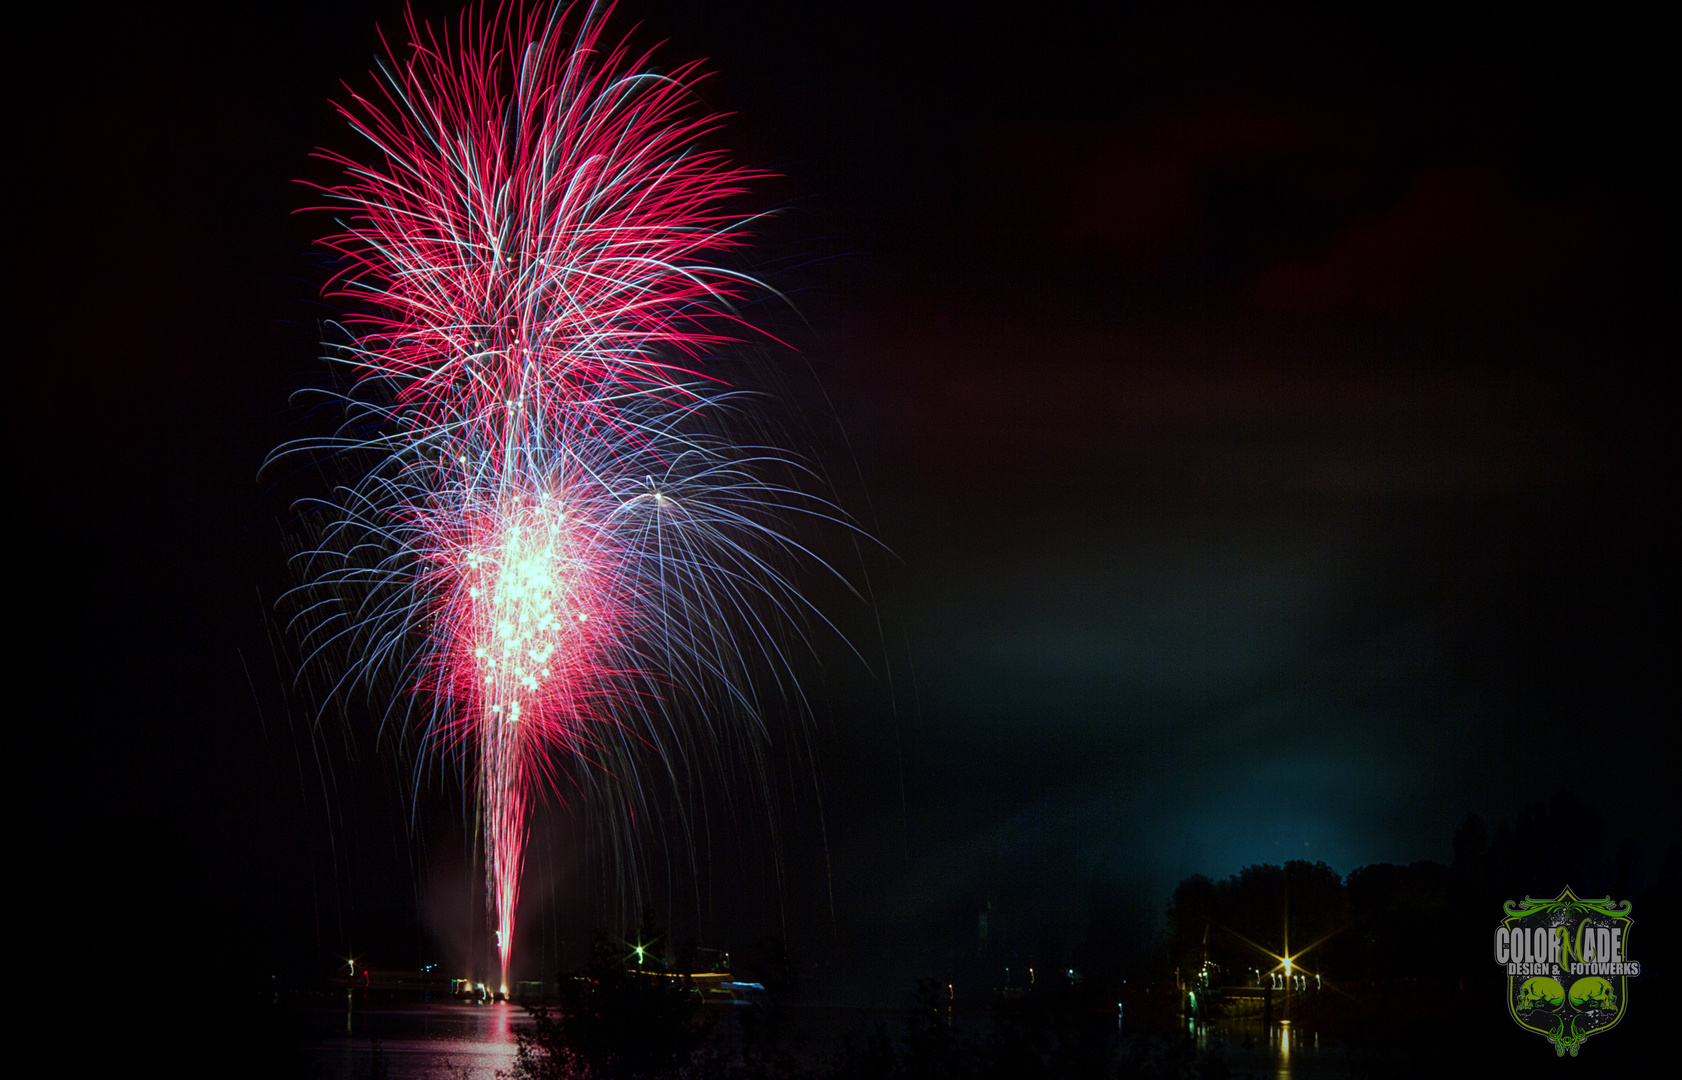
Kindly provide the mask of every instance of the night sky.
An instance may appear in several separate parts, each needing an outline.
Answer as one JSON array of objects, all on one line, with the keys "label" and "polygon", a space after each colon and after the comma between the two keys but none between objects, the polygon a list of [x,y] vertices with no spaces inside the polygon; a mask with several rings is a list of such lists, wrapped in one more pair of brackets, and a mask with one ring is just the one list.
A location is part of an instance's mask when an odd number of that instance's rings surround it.
[{"label": "night sky", "polygon": [[[873,543],[811,536],[867,601],[810,575],[812,597],[836,622],[801,663],[808,707],[768,703],[770,778],[756,784],[740,761],[669,801],[708,812],[691,843],[676,818],[643,823],[639,858],[649,898],[682,933],[730,948],[780,933],[845,997],[890,999],[974,953],[977,912],[991,900],[1013,941],[1081,940],[1096,910],[1151,935],[1175,881],[1294,857],[1355,866],[1450,857],[1452,830],[1471,811],[1498,823],[1565,786],[1654,854],[1676,839],[1676,753],[1660,741],[1675,719],[1676,382],[1663,314],[1672,302],[1659,33],[1611,7],[1569,20],[1531,6],[1126,4],[976,7],[968,4],[627,3],[614,18],[669,66],[707,57],[704,105],[733,115],[712,143],[769,172],[751,207],[778,209],[746,265],[794,300],[756,313],[800,351],[759,351],[784,391],[778,417]],[[226,971],[313,977],[353,950],[380,966],[464,961],[472,900],[459,793],[436,781],[411,802],[405,762],[363,722],[311,718],[277,620],[293,487],[257,472],[273,445],[320,429],[288,392],[317,382],[321,216],[297,179],[331,180],[312,148],[359,149],[329,105],[342,79],[366,88],[381,26],[401,33],[396,2],[76,12],[25,41],[13,139],[14,218],[21,219],[13,432],[26,611],[19,769],[40,786],[20,829],[40,838],[47,923],[79,928],[86,970],[133,971],[189,942]],[[534,964],[575,962],[591,927],[613,919],[617,870],[586,806],[543,821],[522,915]]]}]

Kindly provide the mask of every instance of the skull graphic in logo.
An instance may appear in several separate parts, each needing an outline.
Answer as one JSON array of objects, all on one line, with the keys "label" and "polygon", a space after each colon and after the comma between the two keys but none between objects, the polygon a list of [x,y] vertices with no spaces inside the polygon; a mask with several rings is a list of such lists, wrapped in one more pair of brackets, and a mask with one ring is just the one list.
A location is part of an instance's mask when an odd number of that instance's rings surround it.
[{"label": "skull graphic in logo", "polygon": [[1606,978],[1591,976],[1578,979],[1570,987],[1570,999],[1573,1009],[1577,1011],[1600,1010],[1607,1011],[1616,1010],[1618,1006],[1616,990]]},{"label": "skull graphic in logo", "polygon": [[1539,1009],[1551,1011],[1559,1010],[1565,999],[1565,991],[1558,981],[1549,977],[1539,976],[1527,979],[1519,989],[1515,1002],[1515,1007],[1519,1012],[1528,1013]]}]

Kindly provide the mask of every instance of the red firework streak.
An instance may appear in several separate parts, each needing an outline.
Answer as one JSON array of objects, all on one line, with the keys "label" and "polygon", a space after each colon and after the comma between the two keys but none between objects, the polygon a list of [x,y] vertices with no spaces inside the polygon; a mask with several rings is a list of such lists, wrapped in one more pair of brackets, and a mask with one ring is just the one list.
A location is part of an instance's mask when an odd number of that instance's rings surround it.
[{"label": "red firework streak", "polygon": [[[669,629],[673,607],[710,602],[656,595],[704,574],[701,541],[741,515],[721,515],[704,499],[678,504],[655,478],[697,453],[670,418],[704,408],[719,385],[698,371],[708,350],[733,336],[729,302],[753,283],[710,263],[742,238],[725,205],[751,176],[694,145],[716,122],[688,114],[693,66],[651,75],[647,58],[601,44],[602,11],[526,13],[516,7],[468,10],[454,38],[407,19],[410,43],[383,72],[379,96],[354,96],[340,111],[376,150],[370,161],[329,153],[347,177],[326,190],[342,230],[324,240],[343,260],[331,291],[352,310],[346,360],[381,434],[338,444],[383,455],[341,502],[340,515],[410,553],[424,570],[405,578],[406,625],[426,632],[430,674],[419,681],[445,704],[447,741],[474,754],[490,892],[505,990],[529,812],[538,784],[559,774],[557,751],[588,757],[593,725],[614,723],[613,706],[646,691],[649,648],[627,644],[658,621],[668,650],[693,640]],[[384,648],[399,635],[384,629],[360,631]],[[647,563],[677,559],[656,573]]]}]

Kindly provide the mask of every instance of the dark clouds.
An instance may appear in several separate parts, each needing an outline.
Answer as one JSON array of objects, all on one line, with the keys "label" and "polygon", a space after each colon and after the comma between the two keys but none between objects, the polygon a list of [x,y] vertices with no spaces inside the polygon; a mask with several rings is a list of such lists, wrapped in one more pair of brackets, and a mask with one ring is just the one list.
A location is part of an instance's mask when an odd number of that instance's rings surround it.
[{"label": "dark clouds", "polygon": [[[1655,609],[1672,590],[1654,500],[1674,487],[1661,415],[1674,381],[1651,373],[1650,197],[1640,69],[1587,83],[1584,68],[1606,62],[1606,37],[1528,23],[1513,37],[1427,9],[1344,17],[1192,7],[1093,32],[1006,89],[976,77],[976,102],[924,127],[920,146],[954,154],[951,180],[883,201],[878,288],[841,347],[862,383],[842,387],[884,537],[905,563],[888,577],[915,672],[898,684],[909,840],[881,821],[871,831],[879,857],[907,843],[913,858],[892,882],[857,886],[891,926],[945,928],[952,957],[988,896],[1020,922],[1083,925],[1096,892],[1114,887],[1148,913],[1178,876],[1294,857],[1323,858],[1342,871],[1376,860],[1447,859],[1450,831],[1469,809],[1500,819],[1566,785],[1651,842],[1673,827],[1658,795]],[[1585,731],[1616,727],[1649,752],[1615,760],[1555,752]]]},{"label": "dark clouds", "polygon": [[1491,162],[1423,171],[1414,177],[1400,199],[1382,215],[1350,224],[1312,258],[1283,261],[1267,268],[1252,287],[1259,305],[1308,314],[1359,312],[1393,316],[1503,313],[1551,304],[1591,302],[1603,284],[1607,226],[1588,197],[1549,201],[1528,198],[1514,188],[1512,177]]},{"label": "dark clouds", "polygon": [[[1562,785],[1595,790],[1641,832],[1658,773],[1552,752],[1580,724],[1612,723],[1645,704],[1620,682],[1652,655],[1638,624],[1615,624],[1643,582],[1608,582],[1593,570],[1599,539],[1583,525],[1625,465],[1606,444],[1605,418],[1584,407],[1595,381],[1526,370],[1399,366],[1361,351],[1361,342],[1181,332],[1077,339],[931,335],[899,347],[924,377],[899,393],[909,412],[896,466],[915,483],[881,515],[900,529],[899,605],[915,666],[915,719],[905,724],[912,825],[925,846],[889,895],[906,923],[1007,894],[1020,917],[1083,919],[1087,886],[1113,875],[1143,899],[1191,872],[1226,874],[1250,862],[1309,856],[1345,871],[1365,862],[1447,858],[1450,831],[1469,809],[1489,813]],[[1537,694],[1600,692],[1588,719],[1550,703],[1537,713],[1511,682],[1533,681]],[[1595,675],[1545,666],[1558,649],[1610,667]],[[1576,600],[1595,621],[1576,625],[1559,607]]]}]

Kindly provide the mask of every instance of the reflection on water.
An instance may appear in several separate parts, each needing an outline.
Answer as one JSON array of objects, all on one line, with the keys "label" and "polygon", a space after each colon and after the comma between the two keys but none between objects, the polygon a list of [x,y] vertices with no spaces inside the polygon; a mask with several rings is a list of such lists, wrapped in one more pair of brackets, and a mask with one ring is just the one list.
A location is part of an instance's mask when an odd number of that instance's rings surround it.
[{"label": "reflection on water", "polygon": [[1350,1059],[1345,1047],[1331,1040],[1323,1040],[1317,1032],[1295,1029],[1289,1023],[1268,1025],[1258,1018],[1207,1023],[1188,1020],[1188,1029],[1200,1051],[1222,1060],[1234,1076],[1272,1077],[1278,1080],[1340,1080],[1350,1075]]},{"label": "reflection on water", "polygon": [[346,1007],[332,1012],[320,1011],[308,1017],[313,1055],[329,1080],[353,1080],[378,1074],[377,1061],[391,1080],[491,1080],[497,1070],[510,1070],[515,1058],[515,1028],[525,1021],[522,1008],[505,1003],[474,1005],[451,1003],[404,1006],[369,1007],[347,999]]}]

